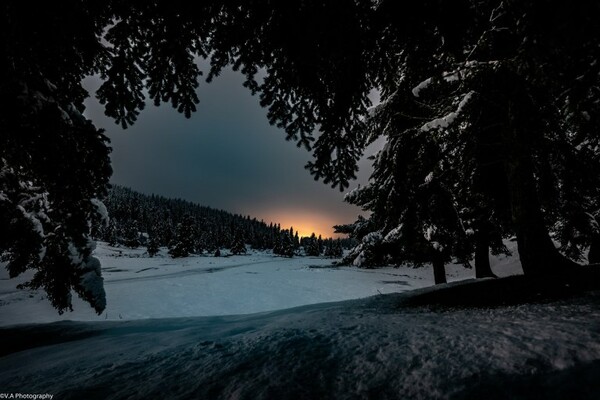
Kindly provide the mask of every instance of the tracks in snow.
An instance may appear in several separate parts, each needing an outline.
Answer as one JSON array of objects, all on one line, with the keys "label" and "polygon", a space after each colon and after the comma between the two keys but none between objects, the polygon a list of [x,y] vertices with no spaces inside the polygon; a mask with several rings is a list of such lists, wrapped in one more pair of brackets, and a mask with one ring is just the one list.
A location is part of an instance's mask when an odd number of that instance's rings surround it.
[{"label": "tracks in snow", "polygon": [[[146,281],[170,278],[176,278],[196,275],[213,273],[231,269],[249,266],[254,266],[273,263],[282,261],[279,259],[274,259],[272,260],[264,260],[253,262],[248,262],[237,264],[223,266],[207,267],[199,267],[191,269],[187,269],[182,271],[176,271],[168,273],[164,273],[137,277],[131,277],[112,279],[108,279],[105,276],[105,285],[109,285],[113,283],[117,283],[133,281]],[[173,267],[177,269],[177,266]]]}]

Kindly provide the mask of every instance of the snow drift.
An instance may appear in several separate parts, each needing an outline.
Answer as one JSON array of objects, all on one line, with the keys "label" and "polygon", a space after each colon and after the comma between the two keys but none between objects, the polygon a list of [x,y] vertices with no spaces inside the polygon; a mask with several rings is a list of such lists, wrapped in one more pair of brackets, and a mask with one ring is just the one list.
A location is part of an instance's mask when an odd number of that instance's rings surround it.
[{"label": "snow drift", "polygon": [[[589,291],[561,299],[535,303],[482,307],[448,307],[406,305],[436,289],[426,289],[416,292],[384,295],[358,300],[305,306],[292,309],[251,315],[145,320],[121,322],[59,322],[42,325],[23,325],[0,330],[7,354],[0,358],[0,386],[4,392],[19,391],[50,393],[62,399],[140,399],[144,398],[259,399],[365,399],[432,398],[455,399],[480,398],[598,398],[600,391],[600,291]],[[462,286],[474,283],[456,283],[445,287]]]}]

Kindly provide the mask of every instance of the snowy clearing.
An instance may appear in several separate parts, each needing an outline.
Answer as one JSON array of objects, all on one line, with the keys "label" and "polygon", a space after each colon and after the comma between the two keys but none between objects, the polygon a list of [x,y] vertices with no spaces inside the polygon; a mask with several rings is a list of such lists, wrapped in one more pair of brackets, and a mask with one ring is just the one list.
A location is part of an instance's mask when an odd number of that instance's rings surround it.
[{"label": "snowy clearing", "polygon": [[[100,317],[85,303],[74,296],[74,312],[58,315],[42,292],[18,290],[16,286],[32,275],[11,279],[3,267],[0,272],[0,326],[24,323],[47,322],[63,320],[93,321],[245,314],[283,309],[304,305],[361,298],[381,294],[406,291],[434,285],[431,267],[417,268],[410,267],[371,269],[363,269],[352,267],[335,267],[330,259],[306,257],[283,258],[267,253],[261,253],[224,257],[199,256],[177,259],[169,258],[164,248],[155,258],[149,258],[143,249],[114,248],[100,242],[95,254],[101,261],[107,299],[107,309]],[[520,265],[515,257],[492,258],[492,267],[499,277],[521,273]],[[474,277],[474,270],[458,265],[447,265],[448,281],[467,279]]]},{"label": "snowy clearing", "polygon": [[[474,273],[456,265],[447,267],[451,284],[340,302],[327,301],[369,296],[377,292],[399,292],[432,285],[431,268],[416,269],[407,267],[372,270],[330,266],[332,261],[314,258],[281,259],[264,253],[222,258],[198,257],[176,260],[163,256],[148,260],[141,251],[125,251],[101,245],[97,252],[103,263],[109,306],[106,315],[96,317],[78,301],[75,312],[61,317],[88,321],[60,321],[44,324],[24,324],[0,328],[0,337],[4,345],[0,354],[0,393],[47,393],[62,399],[137,399],[158,398],[181,399],[448,399],[563,398],[596,399],[600,393],[600,290],[585,290],[557,300],[492,307],[442,307],[418,304],[424,298],[480,298],[523,289],[524,276],[508,280],[460,281]],[[19,292],[2,280],[2,324],[60,319],[39,293]],[[519,273],[519,263],[511,257],[492,260],[494,272],[502,276]],[[128,321],[93,321],[99,318],[114,319],[115,314]],[[228,315],[275,309],[279,310],[243,315]],[[538,300],[537,289],[524,288]]]},{"label": "snowy clearing", "polygon": [[554,399],[596,399],[600,393],[600,292],[593,292],[577,297],[545,304],[526,304],[512,307],[438,310],[425,307],[409,308],[399,305],[414,293],[393,294],[352,301],[316,305],[253,315],[108,322],[63,322],[0,329],[4,342],[15,352],[0,358],[0,387],[6,392],[50,393],[61,399],[143,399],[147,398],[252,399],[483,399],[527,398]]}]

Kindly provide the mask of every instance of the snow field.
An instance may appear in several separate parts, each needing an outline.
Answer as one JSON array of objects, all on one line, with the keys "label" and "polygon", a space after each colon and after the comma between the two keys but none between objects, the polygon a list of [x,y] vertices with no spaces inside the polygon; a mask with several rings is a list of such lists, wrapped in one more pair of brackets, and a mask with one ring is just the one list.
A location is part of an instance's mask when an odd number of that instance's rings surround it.
[{"label": "snow field", "polygon": [[[406,267],[371,270],[331,266],[331,261],[314,258],[283,259],[262,253],[231,257],[194,257],[174,260],[163,255],[149,260],[141,250],[125,251],[101,244],[97,255],[103,262],[109,306],[105,316],[95,316],[80,302],[75,303],[76,311],[61,317],[85,321],[60,321],[48,324],[26,324],[0,328],[0,336],[8,347],[0,358],[0,386],[3,392],[48,392],[62,399],[145,399],[149,398],[256,399],[504,399],[508,398],[597,399],[600,389],[600,295],[597,291],[550,303],[486,308],[456,308],[406,307],[404,301],[420,293],[433,291],[431,269]],[[46,300],[40,300],[40,293],[13,292],[3,279],[0,310],[3,324],[58,319]],[[492,270],[502,276],[519,273],[520,267],[514,257],[493,258]],[[451,264],[446,271],[454,285],[471,284],[458,282],[473,275],[473,271]],[[367,296],[371,297],[339,302],[328,301]],[[89,322],[99,319],[115,319],[115,313],[119,321]],[[295,303],[304,304],[320,302],[290,309]],[[371,296],[380,290],[391,294]],[[205,312],[213,316],[190,317]]]},{"label": "snow field", "polygon": [[[352,267],[335,267],[330,259],[307,257],[281,258],[268,253],[252,252],[246,255],[223,257],[198,256],[176,259],[169,258],[164,248],[156,257],[149,258],[143,249],[115,248],[99,242],[95,255],[101,261],[108,308],[99,316],[74,294],[74,311],[58,315],[41,291],[16,290],[16,285],[32,275],[11,279],[3,268],[0,274],[0,326],[16,324],[65,320],[93,321],[245,314],[283,309],[309,304],[355,299],[381,294],[407,291],[433,285],[433,275],[430,267],[416,268],[405,266],[398,268],[363,269]],[[492,268],[501,276],[520,273],[520,265],[512,256],[492,259]],[[475,272],[460,265],[447,265],[448,280],[453,281],[471,278]]]},{"label": "snow field", "polygon": [[[20,337],[27,342],[27,349],[0,358],[0,383],[7,391],[28,389],[56,394],[60,399],[142,399],[146,398],[259,399],[473,399],[539,398],[550,399],[595,399],[599,393],[600,351],[600,298],[598,294],[546,304],[527,304],[513,307],[435,311],[423,307],[404,309],[397,305],[410,292],[343,302],[313,305],[253,315],[109,322],[100,323],[70,322],[16,327],[3,332],[8,342]],[[41,339],[36,345],[26,338],[34,333]]]}]

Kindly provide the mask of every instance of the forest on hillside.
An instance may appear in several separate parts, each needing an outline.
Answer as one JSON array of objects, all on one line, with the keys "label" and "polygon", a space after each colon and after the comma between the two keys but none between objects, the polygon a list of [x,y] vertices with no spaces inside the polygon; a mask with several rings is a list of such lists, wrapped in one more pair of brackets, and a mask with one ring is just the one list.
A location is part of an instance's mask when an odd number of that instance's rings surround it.
[{"label": "forest on hillside", "polygon": [[231,254],[245,254],[248,246],[256,250],[272,250],[274,254],[288,257],[303,255],[338,258],[342,256],[343,248],[351,248],[354,242],[352,239],[337,239],[317,237],[314,233],[309,237],[300,237],[293,227],[286,229],[281,228],[280,224],[268,223],[250,217],[231,213],[179,199],[172,199],[154,195],[146,195],[118,185],[112,185],[103,203],[107,209],[103,218],[98,219],[93,231],[93,237],[114,246],[119,245],[131,248],[145,247],[150,256],[154,256],[161,247],[168,247],[171,257],[185,257],[192,254],[221,255],[222,249],[228,249]]}]

